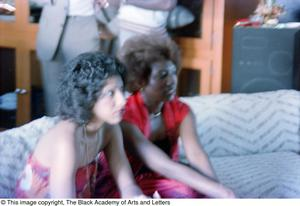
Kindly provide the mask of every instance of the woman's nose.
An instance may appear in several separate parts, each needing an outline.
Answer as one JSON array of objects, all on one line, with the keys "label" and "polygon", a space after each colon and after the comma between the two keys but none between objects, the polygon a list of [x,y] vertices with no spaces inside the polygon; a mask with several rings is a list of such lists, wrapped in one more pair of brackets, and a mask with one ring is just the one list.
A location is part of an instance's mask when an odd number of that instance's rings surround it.
[{"label": "woman's nose", "polygon": [[173,76],[175,75],[169,74],[166,80],[166,85],[169,86],[173,85],[175,82],[175,78],[177,78]]},{"label": "woman's nose", "polygon": [[125,98],[124,93],[120,90],[118,90],[115,95],[115,98],[116,106],[121,108],[124,107],[126,101]]}]

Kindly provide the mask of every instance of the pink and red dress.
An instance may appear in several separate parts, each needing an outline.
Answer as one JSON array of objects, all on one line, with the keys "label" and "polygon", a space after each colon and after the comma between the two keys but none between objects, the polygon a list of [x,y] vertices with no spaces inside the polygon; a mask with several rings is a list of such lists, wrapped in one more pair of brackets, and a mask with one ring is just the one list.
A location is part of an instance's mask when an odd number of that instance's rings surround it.
[{"label": "pink and red dress", "polygon": [[[46,167],[39,162],[33,155],[30,155],[28,159],[25,167],[21,175],[19,180],[17,182],[15,193],[16,198],[50,198],[49,187],[50,168]],[[76,196],[79,198],[88,198],[95,197],[91,189],[96,187],[96,182],[93,182],[92,177],[96,172],[96,161],[94,161],[84,167],[79,168],[76,173]],[[87,171],[90,175],[88,178]]]}]

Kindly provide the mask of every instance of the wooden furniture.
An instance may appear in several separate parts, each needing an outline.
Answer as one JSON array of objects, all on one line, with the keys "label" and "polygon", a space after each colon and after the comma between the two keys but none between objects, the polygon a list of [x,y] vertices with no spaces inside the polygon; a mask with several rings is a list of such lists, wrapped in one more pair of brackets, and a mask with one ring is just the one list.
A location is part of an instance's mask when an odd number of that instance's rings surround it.
[{"label": "wooden furniture", "polygon": [[201,37],[197,38],[193,38],[179,37],[177,40],[182,50],[183,59],[182,63],[182,67],[201,71],[200,72],[200,89],[199,94],[213,94],[230,91],[231,68],[232,28],[238,19],[243,18],[247,18],[254,10],[259,0],[238,1],[240,0],[203,0],[201,16],[200,18],[201,22]]},{"label": "wooden furniture", "polygon": [[[203,0],[203,5],[201,15],[201,38],[181,37],[176,39],[182,49],[183,61],[183,68],[187,68],[200,71],[200,87],[199,94],[206,94],[219,93],[223,91],[229,91],[230,87],[231,69],[231,61],[232,27],[237,19],[248,17],[253,11],[257,4],[257,0],[240,1],[241,0]],[[0,48],[11,48],[15,50],[15,86],[26,93],[19,92],[18,96],[17,117],[17,125],[23,124],[31,120],[31,97],[32,93],[31,88],[32,82],[31,69],[32,61],[32,53],[35,49],[35,42],[38,24],[29,23],[29,9],[28,0],[15,0],[16,6],[16,10],[15,14],[16,20],[12,22],[8,22],[0,21]]]},{"label": "wooden furniture", "polygon": [[15,14],[15,21],[0,21],[0,48],[11,48],[15,50],[15,76],[16,88],[18,92],[18,98],[16,120],[16,124],[20,125],[30,121],[31,115],[31,53],[35,48],[35,42],[37,29],[37,25],[29,23],[29,9],[28,0],[15,0],[15,5],[16,9]]}]

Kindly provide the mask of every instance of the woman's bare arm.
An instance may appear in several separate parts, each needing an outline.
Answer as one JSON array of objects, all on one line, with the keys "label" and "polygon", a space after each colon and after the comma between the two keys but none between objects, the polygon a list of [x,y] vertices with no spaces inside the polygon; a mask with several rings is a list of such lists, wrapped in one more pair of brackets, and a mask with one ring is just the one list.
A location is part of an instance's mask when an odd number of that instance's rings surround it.
[{"label": "woman's bare arm", "polygon": [[122,122],[121,124],[124,136],[126,140],[128,145],[132,146],[139,156],[149,168],[158,173],[164,176],[184,183],[193,188],[199,192],[212,197],[226,198],[235,197],[231,190],[228,189],[222,185],[188,167],[182,164],[176,162],[172,160],[160,149],[145,138],[138,128],[134,125],[126,122]]},{"label": "woman's bare arm", "polygon": [[122,197],[125,198],[144,195],[140,189],[137,185],[135,181],[125,153],[123,142],[123,138],[119,124],[114,126],[109,126],[104,135],[110,140],[104,150],[112,173],[115,180],[119,188]]},{"label": "woman's bare arm", "polygon": [[191,166],[197,169],[203,173],[204,174],[216,180],[216,176],[206,153],[199,142],[197,137],[197,133],[195,123],[195,119],[194,115],[191,111],[185,118],[180,127],[180,136],[182,139],[183,144],[185,151],[186,156]]},{"label": "woman's bare arm", "polygon": [[60,135],[60,138],[54,138],[58,140],[55,148],[53,152],[50,170],[50,179],[49,183],[50,195],[51,198],[76,198],[76,193],[75,178],[77,167],[75,143],[72,137],[66,137],[69,135]]}]

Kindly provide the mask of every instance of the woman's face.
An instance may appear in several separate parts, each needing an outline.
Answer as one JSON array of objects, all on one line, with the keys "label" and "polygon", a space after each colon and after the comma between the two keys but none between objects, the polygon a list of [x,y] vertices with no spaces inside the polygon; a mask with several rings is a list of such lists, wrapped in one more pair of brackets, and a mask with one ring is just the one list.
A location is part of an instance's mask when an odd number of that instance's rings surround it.
[{"label": "woman's face", "polygon": [[124,91],[124,87],[123,82],[120,76],[114,76],[112,77],[111,77],[106,80],[106,84],[103,88],[93,108],[93,113],[96,119],[100,121],[106,122],[110,124],[116,124],[120,122],[122,118],[122,116],[123,108],[125,104]]},{"label": "woman's face", "polygon": [[172,99],[176,95],[177,81],[177,69],[175,65],[172,61],[168,60],[164,60],[166,61],[161,61],[153,63],[151,66],[151,72],[147,86],[144,88],[151,92],[151,94],[157,98],[162,101],[167,101]]}]

